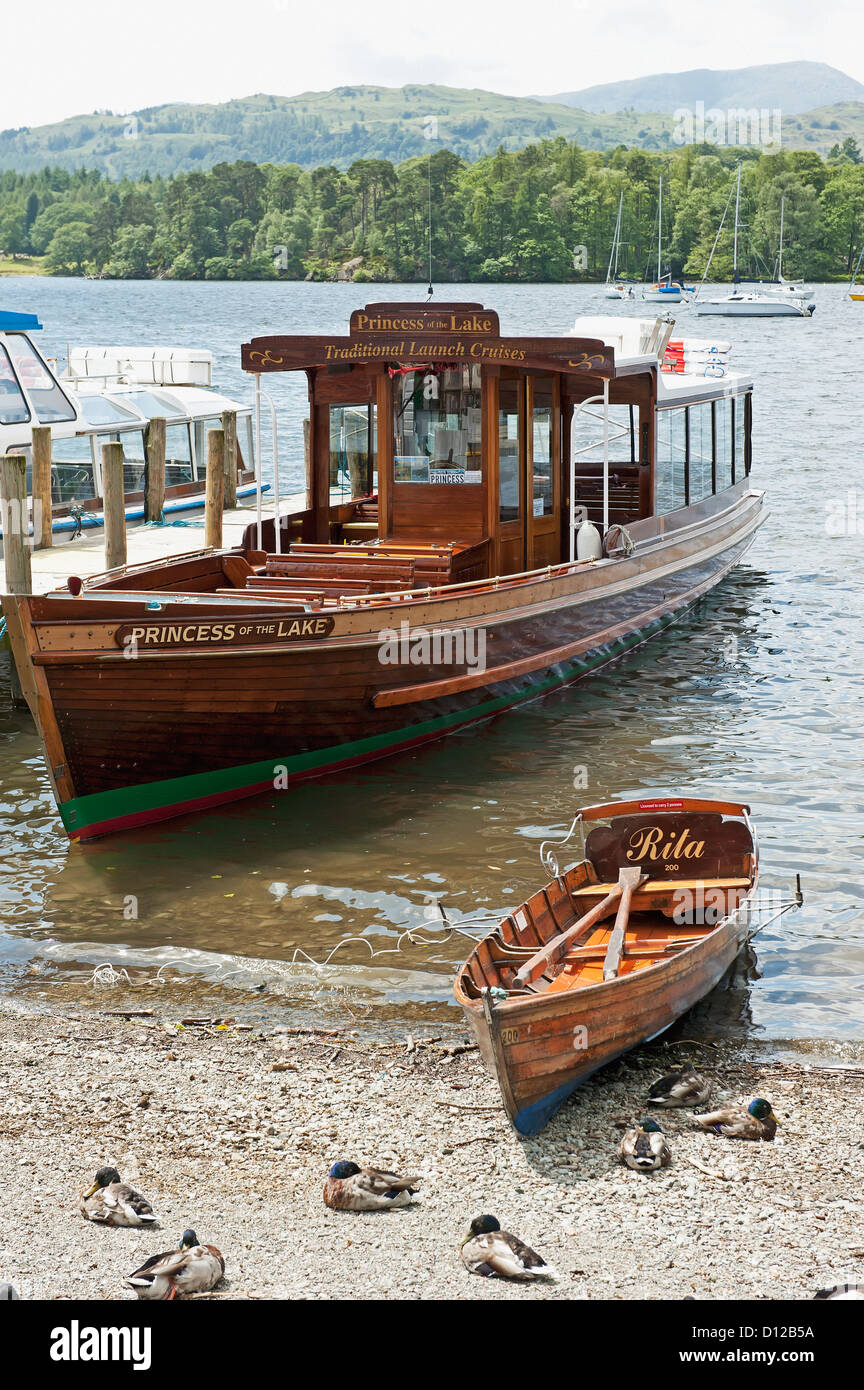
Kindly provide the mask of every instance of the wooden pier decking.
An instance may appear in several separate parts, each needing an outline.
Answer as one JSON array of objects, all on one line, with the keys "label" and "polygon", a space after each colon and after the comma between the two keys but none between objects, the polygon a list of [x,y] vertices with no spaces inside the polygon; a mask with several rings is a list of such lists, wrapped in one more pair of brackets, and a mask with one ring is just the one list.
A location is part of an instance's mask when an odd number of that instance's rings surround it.
[{"label": "wooden pier decking", "polygon": [[[34,593],[45,593],[64,585],[71,574],[86,578],[106,571],[104,526],[87,528],[77,539],[54,543],[51,548],[31,551],[32,589]],[[201,550],[205,547],[205,512],[203,508],[183,514],[182,524],[128,523],[126,528],[127,548],[127,563],[131,565],[153,561],[163,557]],[[239,546],[245,528],[254,522],[256,517],[256,500],[252,497],[248,501],[222,513],[223,547]],[[304,494],[300,494],[280,498],[281,510],[297,510],[304,506]],[[264,520],[274,515],[275,501],[265,492],[262,513]],[[5,564],[0,558],[1,591],[5,591]]]}]

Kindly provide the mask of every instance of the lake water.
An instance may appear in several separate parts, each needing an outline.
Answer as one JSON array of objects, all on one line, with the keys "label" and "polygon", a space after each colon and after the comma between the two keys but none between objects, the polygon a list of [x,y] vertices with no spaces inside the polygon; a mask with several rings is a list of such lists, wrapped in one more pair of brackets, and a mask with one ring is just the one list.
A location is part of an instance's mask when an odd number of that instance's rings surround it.
[{"label": "lake water", "polygon": [[[705,1003],[687,1023],[688,1037],[858,1040],[864,1023],[864,759],[861,752],[864,648],[864,492],[859,485],[864,427],[861,357],[864,305],[848,301],[841,286],[820,286],[813,320],[699,320],[680,310],[683,331],[733,341],[733,363],[755,376],[753,481],[768,491],[771,513],[746,561],[689,620],[607,672],[467,733],[352,774],[88,846],[70,846],[60,830],[32,722],[22,710],[0,713],[0,989],[41,997],[133,998],[144,1008],[168,994],[179,1009],[279,1014],[288,1022],[333,1021],[370,1027],[398,1017],[421,1027],[459,1018],[450,1002],[450,980],[469,943],[436,927],[438,899],[463,929],[513,907],[542,881],[537,852],[542,838],[563,833],[577,804],[640,791],[739,796],[750,803],[761,838],[763,885],[787,893],[800,870],[807,902],[757,938],[758,960]],[[157,343],[211,348],[219,387],[250,400],[250,383],[239,368],[239,344],[255,334],[343,331],[351,309],[373,300],[421,297],[419,287],[292,284],[126,283],[3,279],[0,307],[40,313],[43,351],[64,355],[66,343]],[[487,286],[442,287],[439,298],[478,299],[499,311],[504,332],[567,332],[576,313],[639,312],[641,305],[608,305],[595,287]],[[288,439],[306,412],[302,387],[277,378],[271,387]],[[106,964],[128,974],[115,989],[92,983],[95,968]],[[282,490],[301,485],[302,467],[296,450]],[[294,956],[300,950],[320,964],[344,938],[351,938],[323,969]],[[587,768],[587,789],[574,790],[574,768]],[[397,940],[409,928],[419,929],[424,941]]]}]

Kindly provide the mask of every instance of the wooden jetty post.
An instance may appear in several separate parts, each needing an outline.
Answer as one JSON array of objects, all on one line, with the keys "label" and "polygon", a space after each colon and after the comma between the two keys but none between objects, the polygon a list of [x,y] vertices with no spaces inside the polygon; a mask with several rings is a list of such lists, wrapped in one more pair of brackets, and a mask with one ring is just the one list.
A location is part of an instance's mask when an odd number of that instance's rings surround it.
[{"label": "wooden jetty post", "polygon": [[145,475],[145,522],[160,522],[163,517],[165,494],[166,434],[166,421],[164,417],[152,417],[147,432]]},{"label": "wooden jetty post", "polygon": [[2,527],[5,564],[5,592],[12,594],[32,594],[32,586],[26,482],[26,458],[24,454],[9,454],[0,457],[0,523]]},{"label": "wooden jetty post", "polygon": [[205,547],[222,548],[222,519],[225,485],[225,431],[221,429],[208,430],[207,441],[207,460],[205,506]]},{"label": "wooden jetty post", "polygon": [[32,428],[32,459],[33,539],[35,548],[51,548],[53,544],[51,478],[52,452],[52,439],[50,425],[37,425]]},{"label": "wooden jetty post", "polygon": [[222,413],[222,428],[224,435],[224,474],[225,478],[223,504],[223,510],[236,508],[237,502],[237,411],[227,410]]},{"label": "wooden jetty post", "polygon": [[125,504],[124,491],[123,446],[118,441],[101,445],[102,496],[104,516],[106,569],[110,570],[125,565],[127,560]]}]

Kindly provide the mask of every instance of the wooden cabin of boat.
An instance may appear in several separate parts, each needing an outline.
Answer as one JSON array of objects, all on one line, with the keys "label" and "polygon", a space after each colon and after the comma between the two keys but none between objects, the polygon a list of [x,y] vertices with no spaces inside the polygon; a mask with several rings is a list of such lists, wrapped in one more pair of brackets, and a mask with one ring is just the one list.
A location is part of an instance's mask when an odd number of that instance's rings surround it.
[{"label": "wooden cabin of boat", "polygon": [[44,742],[64,823],[74,836],[98,835],[303,780],[430,741],[585,676],[663,631],[740,562],[763,519],[763,494],[750,485],[750,381],[730,374],[724,354],[673,339],[664,320],[582,319],[565,337],[503,336],[496,313],[478,304],[371,304],[353,314],[347,336],[255,338],[243,347],[243,365],[256,376],[259,419],[267,373],[303,371],[309,385],[307,505],[249,526],[241,547],[166,558],[81,581],[53,594],[3,599],[16,661]]},{"label": "wooden cabin of boat", "polygon": [[[243,366],[258,377],[271,372],[305,371],[309,388],[306,509],[248,532],[248,546],[269,552],[297,551],[297,543],[320,547],[351,545],[449,549],[451,580],[507,576],[558,565],[576,556],[575,530],[586,517],[606,536],[699,504],[703,514],[750,471],[751,381],[728,374],[727,360],[666,354],[672,327],[663,320],[581,319],[567,338],[502,338],[497,314],[477,303],[372,303],[352,315],[348,337],[276,337],[253,340],[243,347]],[[290,578],[288,556],[280,560],[279,573]],[[622,533],[608,536],[611,554]]]}]

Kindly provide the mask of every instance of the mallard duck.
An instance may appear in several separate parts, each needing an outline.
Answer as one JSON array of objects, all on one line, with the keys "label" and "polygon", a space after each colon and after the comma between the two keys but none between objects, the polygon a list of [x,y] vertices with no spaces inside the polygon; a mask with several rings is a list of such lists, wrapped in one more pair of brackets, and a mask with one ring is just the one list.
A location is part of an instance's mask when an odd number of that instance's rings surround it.
[{"label": "mallard duck", "polygon": [[224,1274],[224,1258],[215,1246],[200,1244],[194,1230],[188,1228],[183,1234],[179,1249],[153,1256],[125,1280],[127,1287],[134,1288],[139,1299],[172,1301],[178,1294],[206,1292],[214,1288]]},{"label": "mallard duck", "polygon": [[331,1167],[323,1192],[325,1205],[335,1210],[368,1211],[382,1210],[410,1205],[421,1179],[417,1176],[404,1177],[392,1172],[368,1167],[361,1168],[353,1162],[339,1161]]},{"label": "mallard duck", "polygon": [[622,1138],[619,1148],[619,1155],[628,1167],[641,1172],[654,1171],[668,1164],[671,1159],[671,1152],[663,1132],[659,1125],[651,1119],[642,1120],[638,1128],[627,1131]]},{"label": "mallard duck", "polygon": [[770,1102],[764,1099],[755,1098],[746,1109],[731,1107],[693,1116],[702,1128],[730,1138],[770,1141],[774,1138],[779,1121],[773,1112]]},{"label": "mallard duck", "polygon": [[19,1295],[16,1289],[9,1283],[3,1281],[0,1285],[0,1301],[20,1301]]},{"label": "mallard duck", "polygon": [[483,1215],[473,1219],[461,1247],[461,1258],[469,1272],[486,1277],[496,1277],[525,1281],[541,1277],[556,1278],[555,1271],[533,1250],[517,1237],[501,1230],[499,1221],[492,1215]]},{"label": "mallard duck", "polygon": [[711,1093],[713,1084],[711,1078],[707,1078],[698,1073],[689,1061],[685,1061],[679,1071],[664,1075],[651,1086],[648,1093],[648,1103],[666,1108],[693,1107],[706,1103]]},{"label": "mallard duck", "polygon": [[124,1227],[136,1227],[156,1224],[158,1220],[149,1202],[130,1186],[122,1182],[118,1171],[112,1167],[103,1167],[97,1171],[94,1182],[88,1190],[81,1195],[80,1210],[85,1219],[111,1226]]},{"label": "mallard duck", "polygon": [[844,1284],[820,1290],[814,1296],[814,1300],[836,1300],[840,1299],[853,1300],[864,1300],[864,1285],[856,1285]]}]

